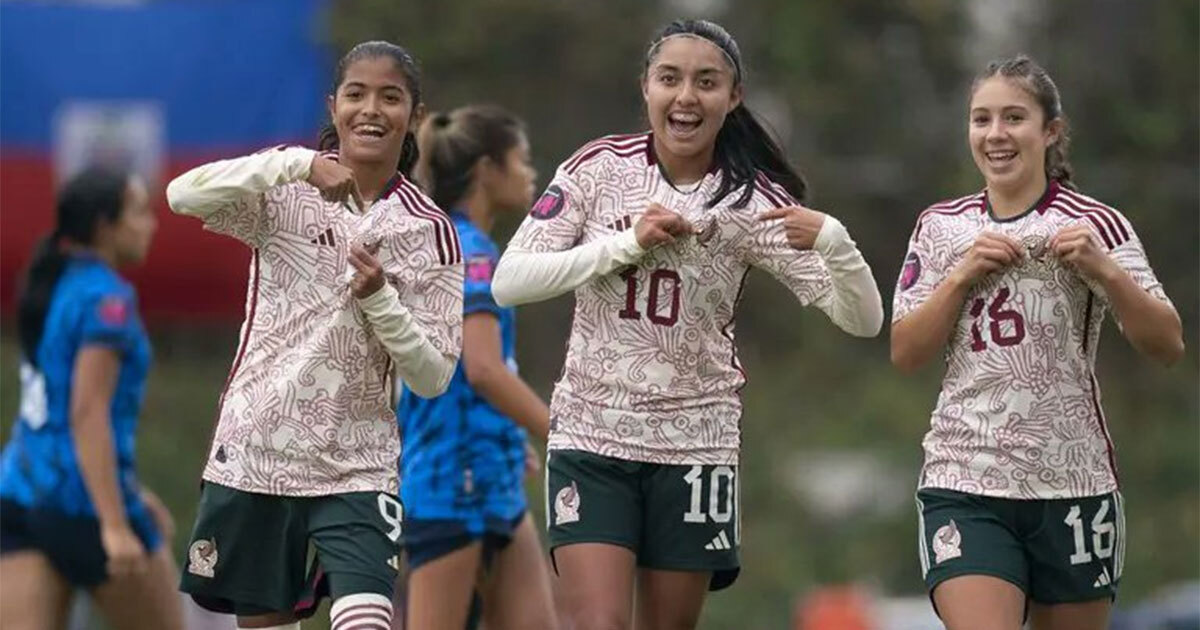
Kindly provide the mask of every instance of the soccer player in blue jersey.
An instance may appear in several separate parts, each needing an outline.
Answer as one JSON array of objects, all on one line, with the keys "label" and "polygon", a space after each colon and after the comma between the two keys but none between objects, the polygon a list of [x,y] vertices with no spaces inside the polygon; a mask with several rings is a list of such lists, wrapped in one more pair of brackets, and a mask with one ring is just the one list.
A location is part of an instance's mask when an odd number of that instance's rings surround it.
[{"label": "soccer player in blue jersey", "polygon": [[0,456],[0,574],[6,576],[0,594],[0,627],[15,629],[64,628],[74,587],[88,589],[112,627],[182,629],[182,613],[175,587],[178,572],[166,544],[174,526],[162,503],[138,481],[135,469],[135,434],[151,357],[150,343],[137,312],[135,289],[117,274],[116,268],[143,260],[157,225],[144,184],[137,178],[92,168],[71,179],[58,196],[56,228],[38,247],[19,297],[19,335],[22,352],[20,409],[13,433]]},{"label": "soccer player in blue jersey", "polygon": [[[429,116],[418,135],[418,177],[437,206],[448,210],[460,235],[465,263],[462,357],[446,393],[431,400],[404,393],[397,411],[402,434],[401,497],[405,509],[404,536],[409,572],[407,628],[461,630],[467,622],[474,588],[481,594],[483,619],[490,630],[556,627],[548,570],[532,518],[528,514],[523,479],[526,468],[527,430],[543,441],[548,431],[549,411],[543,400],[518,376],[514,359],[515,339],[514,308],[499,308],[491,294],[491,276],[500,252],[488,234],[498,213],[528,209],[533,199],[535,172],[530,164],[529,147],[520,119],[495,106],[469,106]],[[476,583],[482,567],[484,578]]]}]

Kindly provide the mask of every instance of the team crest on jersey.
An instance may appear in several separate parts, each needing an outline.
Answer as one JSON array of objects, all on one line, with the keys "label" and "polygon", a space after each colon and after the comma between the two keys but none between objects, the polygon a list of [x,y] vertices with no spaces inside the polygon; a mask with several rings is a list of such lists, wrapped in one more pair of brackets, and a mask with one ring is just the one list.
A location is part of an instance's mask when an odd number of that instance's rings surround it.
[{"label": "team crest on jersey", "polygon": [[220,464],[225,464],[232,460],[237,460],[237,452],[234,447],[224,444],[218,443],[216,451],[215,451],[210,459]]},{"label": "team crest on jersey", "polygon": [[534,204],[529,214],[534,218],[541,220],[547,220],[556,217],[562,210],[566,202],[566,194],[559,186],[551,184]]},{"label": "team crest on jersey", "polygon": [[717,232],[717,222],[715,217],[709,217],[706,223],[705,221],[702,226],[699,226],[696,235],[696,242],[705,247]]},{"label": "team crest on jersey", "polygon": [[190,573],[203,577],[212,578],[214,574],[214,567],[218,560],[218,553],[214,539],[202,539],[193,542],[188,551],[188,557],[189,561],[187,569]]},{"label": "team crest on jersey", "polygon": [[910,252],[905,258],[900,277],[900,290],[904,291],[912,287],[917,281],[921,273],[921,264],[919,255],[915,252]]},{"label": "team crest on jersey", "polygon": [[573,480],[570,486],[562,488],[555,497],[554,508],[555,525],[562,525],[579,521],[580,519],[580,498],[576,484]]},{"label": "team crest on jersey", "polygon": [[953,518],[948,525],[943,526],[936,531],[933,538],[933,550],[935,554],[935,561],[939,564],[945,561],[962,556],[961,545],[962,537]]},{"label": "team crest on jersey", "polygon": [[465,274],[468,280],[478,282],[486,282],[491,279],[493,272],[493,264],[490,256],[485,254],[470,257],[466,260],[465,267]]},{"label": "team crest on jersey", "polygon": [[111,326],[120,326],[125,324],[128,316],[128,309],[125,300],[115,296],[103,298],[98,307],[98,318],[105,324]]},{"label": "team crest on jersey", "polygon": [[1045,260],[1050,253],[1049,248],[1049,239],[1046,235],[1035,234],[1026,237],[1022,239],[1022,243],[1029,259],[1040,262]]}]

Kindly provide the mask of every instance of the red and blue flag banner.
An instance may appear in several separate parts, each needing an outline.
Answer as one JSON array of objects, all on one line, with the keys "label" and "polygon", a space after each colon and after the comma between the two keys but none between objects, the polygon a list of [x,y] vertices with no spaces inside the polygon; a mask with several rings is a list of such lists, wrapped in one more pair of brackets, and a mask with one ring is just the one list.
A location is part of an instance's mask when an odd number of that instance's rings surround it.
[{"label": "red and blue flag banner", "polygon": [[325,0],[169,0],[141,3],[54,3],[14,0],[0,3],[0,304],[11,314],[19,278],[38,239],[53,228],[55,190],[69,176],[92,163],[110,164],[142,174],[150,187],[161,224],[146,264],[128,274],[139,287],[141,310],[152,318],[235,318],[241,315],[250,254],[241,243],[205,232],[198,221],[170,214],[162,193],[169,179],[193,166],[283,143],[312,145],[326,116],[324,101],[332,76],[332,54],[322,42]]}]

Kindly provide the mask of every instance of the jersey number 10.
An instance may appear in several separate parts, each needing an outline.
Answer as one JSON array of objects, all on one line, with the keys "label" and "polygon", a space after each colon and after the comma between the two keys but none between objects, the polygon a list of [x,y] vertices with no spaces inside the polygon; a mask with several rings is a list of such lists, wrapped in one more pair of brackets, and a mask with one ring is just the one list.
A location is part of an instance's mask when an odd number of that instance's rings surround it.
[{"label": "jersey number 10", "polygon": [[[1024,317],[1014,309],[1004,307],[1011,294],[1009,288],[1005,287],[999,290],[987,309],[990,320],[989,326],[991,341],[999,346],[1011,346],[1019,344],[1026,336]],[[979,352],[986,349],[987,345],[982,336],[979,320],[985,306],[985,298],[976,298],[971,305],[969,312],[974,319],[971,328],[972,341],[970,349],[974,352]],[[1007,322],[1011,324],[1008,331],[1002,329],[1002,322]]]},{"label": "jersey number 10", "polygon": [[[668,269],[656,269],[649,274],[649,295],[646,306],[646,316],[652,323],[663,326],[672,326],[677,322],[680,305],[681,279],[676,271]],[[639,268],[632,266],[627,268],[618,275],[626,281],[625,307],[617,314],[623,319],[641,319],[642,314],[637,308],[638,278]],[[669,283],[669,303],[665,305],[660,303],[663,282]]]},{"label": "jersey number 10", "polygon": [[709,479],[708,507],[706,511],[703,505],[704,466],[695,465],[682,477],[690,489],[690,508],[683,516],[684,523],[704,523],[708,520],[717,523],[728,523],[734,514],[736,488],[735,473],[732,467],[723,465],[712,467]]}]

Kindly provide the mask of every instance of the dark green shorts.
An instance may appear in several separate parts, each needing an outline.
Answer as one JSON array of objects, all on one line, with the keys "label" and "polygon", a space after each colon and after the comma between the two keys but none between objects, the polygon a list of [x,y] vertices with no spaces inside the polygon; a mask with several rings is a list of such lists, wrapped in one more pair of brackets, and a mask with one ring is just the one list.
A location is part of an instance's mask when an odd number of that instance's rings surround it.
[{"label": "dark green shorts", "polygon": [[205,482],[182,574],[181,589],[207,610],[248,616],[273,612],[295,612],[301,618],[312,614],[323,596],[339,597],[356,593],[378,593],[391,599],[399,561],[402,509],[394,495],[374,492],[359,492],[316,497],[286,497],[245,492]]},{"label": "dark green shorts", "polygon": [[547,465],[547,519],[552,561],[555,548],[575,543],[596,542],[625,546],[636,554],[638,567],[651,569],[713,572],[709,590],[718,590],[733,584],[739,572],[739,524],[737,466],[714,465],[667,465],[620,460],[581,451],[551,451]]},{"label": "dark green shorts", "polygon": [[1086,498],[1053,500],[1016,500],[972,495],[944,489],[926,488],[916,494],[919,513],[920,559],[925,581],[930,593],[944,580],[963,575],[988,575],[1007,580],[1022,589],[1030,600],[1046,604],[1078,602],[1115,597],[1121,576],[1125,544],[1124,502],[1119,492]]}]

